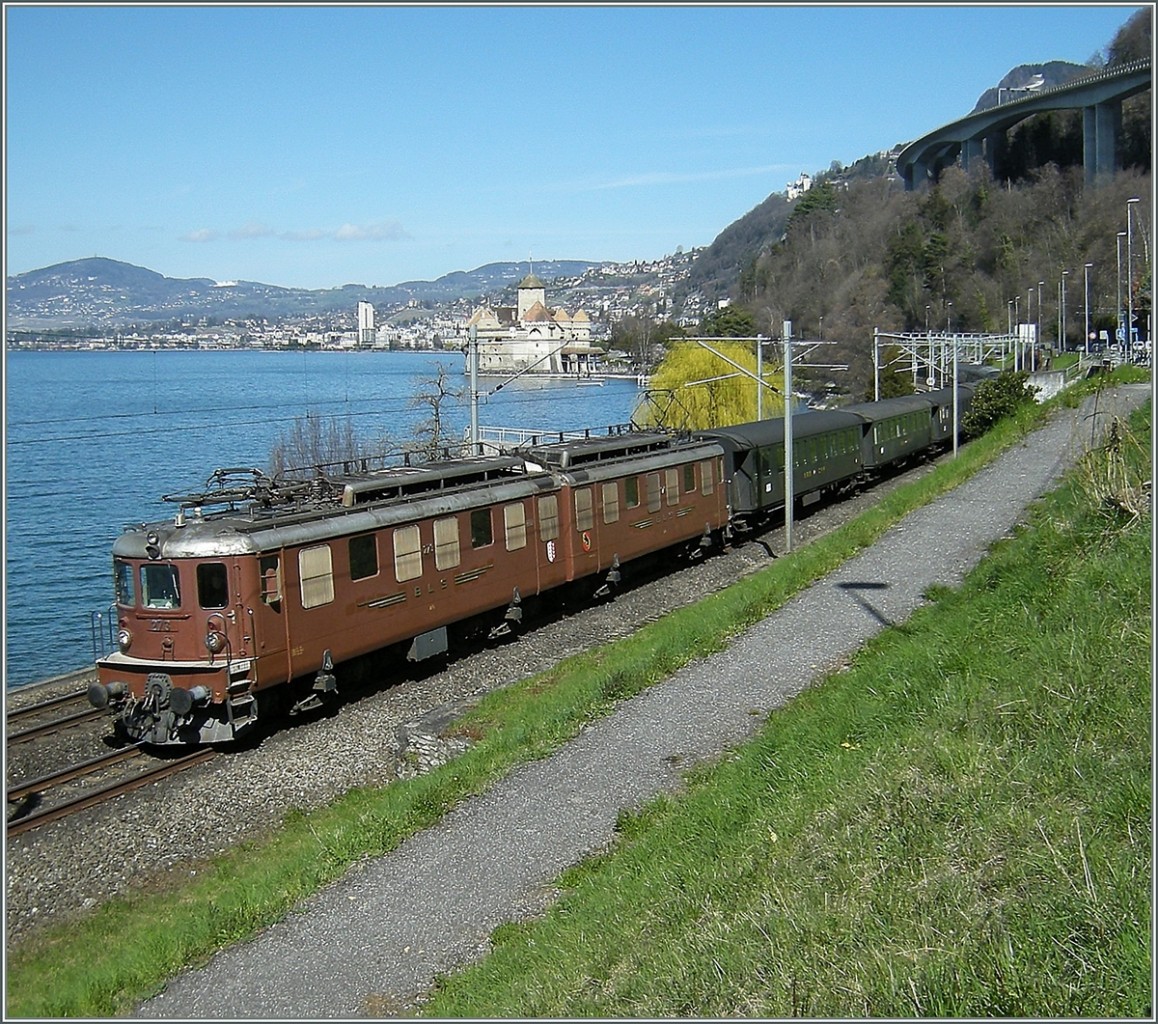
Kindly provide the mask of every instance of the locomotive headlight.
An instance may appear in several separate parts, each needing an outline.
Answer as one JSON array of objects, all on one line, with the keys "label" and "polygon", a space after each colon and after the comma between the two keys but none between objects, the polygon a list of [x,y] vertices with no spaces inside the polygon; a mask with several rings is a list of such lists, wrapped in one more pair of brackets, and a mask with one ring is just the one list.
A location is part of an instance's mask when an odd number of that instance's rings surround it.
[{"label": "locomotive headlight", "polygon": [[227,640],[224,634],[215,630],[211,630],[207,635],[205,639],[205,647],[213,654],[218,654],[226,647]]},{"label": "locomotive headlight", "polygon": [[122,627],[118,632],[117,637],[118,648],[123,652],[127,652],[132,643],[132,633],[126,628]]}]

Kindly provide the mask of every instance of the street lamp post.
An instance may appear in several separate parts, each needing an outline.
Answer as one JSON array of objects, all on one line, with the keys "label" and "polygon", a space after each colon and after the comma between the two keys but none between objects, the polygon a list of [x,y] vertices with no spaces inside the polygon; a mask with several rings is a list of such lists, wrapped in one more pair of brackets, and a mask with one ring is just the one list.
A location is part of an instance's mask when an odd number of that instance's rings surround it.
[{"label": "street lamp post", "polygon": [[[1015,370],[1025,370],[1025,354],[1024,347],[1026,339],[1025,335],[1019,331],[1019,336],[1017,350],[1019,359],[1015,359]],[[1034,320],[1032,309],[1032,304],[1036,288],[1031,285],[1027,290],[1027,325],[1029,329],[1028,333],[1032,335],[1032,327]],[[1038,301],[1040,307],[1040,295],[1038,295]]]},{"label": "street lamp post", "polygon": [[[1010,338],[1010,343],[1013,347],[1013,368],[1017,371],[1017,335],[1013,335],[1013,331],[1021,331],[1021,295],[1018,294],[1013,296],[1013,330],[1009,333],[1014,336]],[[977,349],[977,361],[981,362],[981,348]],[[1025,315],[1029,316],[1029,308],[1026,304],[1025,311]]]},{"label": "street lamp post", "polygon": [[1031,348],[1031,370],[1037,371],[1037,346],[1041,335],[1043,302],[1042,297],[1044,285],[1045,281],[1038,281],[1038,318],[1037,327]]},{"label": "street lamp post", "polygon": [[1088,359],[1089,353],[1090,327],[1089,292],[1089,272],[1093,265],[1092,261],[1084,263],[1084,306],[1085,314],[1084,337],[1084,349],[1085,355]]},{"label": "street lamp post", "polygon": [[947,323],[945,344],[942,346],[940,374],[939,380],[942,387],[947,371],[949,336],[952,332],[952,307],[953,303],[950,299],[947,303]]},{"label": "street lamp post", "polygon": [[1127,270],[1126,274],[1127,286],[1127,298],[1128,306],[1126,332],[1126,353],[1132,352],[1133,340],[1133,288],[1132,265],[1132,220],[1131,209],[1132,205],[1140,202],[1140,198],[1135,197],[1127,200]]},{"label": "street lamp post", "polygon": [[1064,352],[1066,349],[1067,334],[1066,309],[1066,281],[1069,271],[1063,269],[1061,281],[1060,325],[1058,347],[1059,352]]},{"label": "street lamp post", "polygon": [[1125,338],[1122,315],[1121,289],[1122,280],[1121,275],[1121,243],[1127,232],[1119,231],[1117,235],[1117,274],[1116,315],[1115,342],[1123,342]]}]

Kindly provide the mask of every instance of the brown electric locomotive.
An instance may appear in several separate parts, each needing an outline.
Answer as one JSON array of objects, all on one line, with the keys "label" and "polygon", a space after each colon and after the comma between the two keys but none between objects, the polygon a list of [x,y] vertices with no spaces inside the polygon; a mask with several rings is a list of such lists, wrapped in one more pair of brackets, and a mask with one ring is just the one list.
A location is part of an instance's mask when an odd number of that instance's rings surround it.
[{"label": "brown electric locomotive", "polygon": [[167,746],[232,741],[253,727],[263,710],[283,705],[295,712],[314,707],[336,689],[340,663],[397,643],[409,644],[407,657],[417,661],[448,651],[451,625],[490,615],[496,635],[520,620],[522,599],[589,578],[594,594],[606,594],[618,581],[622,563],[678,545],[695,554],[721,536],[729,521],[721,447],[715,442],[678,440],[665,433],[633,433],[535,446],[523,456],[476,457],[278,482],[255,470],[218,470],[213,491],[166,499],[180,505],[174,519],[126,529],[113,546],[116,606],[110,652],[97,660],[98,681],[89,690],[90,703],[113,710],[119,730],[131,740]]}]

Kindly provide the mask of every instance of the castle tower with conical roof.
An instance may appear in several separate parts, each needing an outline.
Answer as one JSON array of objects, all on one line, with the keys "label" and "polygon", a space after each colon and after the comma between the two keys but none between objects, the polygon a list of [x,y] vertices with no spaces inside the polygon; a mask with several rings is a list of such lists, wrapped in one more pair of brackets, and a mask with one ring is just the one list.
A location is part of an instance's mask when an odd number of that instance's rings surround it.
[{"label": "castle tower with conical roof", "polygon": [[532,271],[518,284],[517,295],[517,318],[520,322],[525,318],[525,314],[537,303],[546,306],[545,285]]}]

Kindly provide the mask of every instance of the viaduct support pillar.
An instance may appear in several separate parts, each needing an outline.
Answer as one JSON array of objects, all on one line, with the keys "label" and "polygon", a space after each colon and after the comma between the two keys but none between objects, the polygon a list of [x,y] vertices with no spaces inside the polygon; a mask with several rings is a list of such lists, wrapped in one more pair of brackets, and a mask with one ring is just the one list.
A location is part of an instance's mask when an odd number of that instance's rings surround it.
[{"label": "viaduct support pillar", "polygon": [[971,170],[973,166],[983,158],[983,151],[982,140],[979,136],[965,140],[962,145],[961,158],[962,169],[967,172]]},{"label": "viaduct support pillar", "polygon": [[1120,168],[1120,139],[1122,112],[1120,99],[1115,99],[1083,108],[1083,153],[1086,184],[1093,184],[1099,180],[1113,176]]}]

